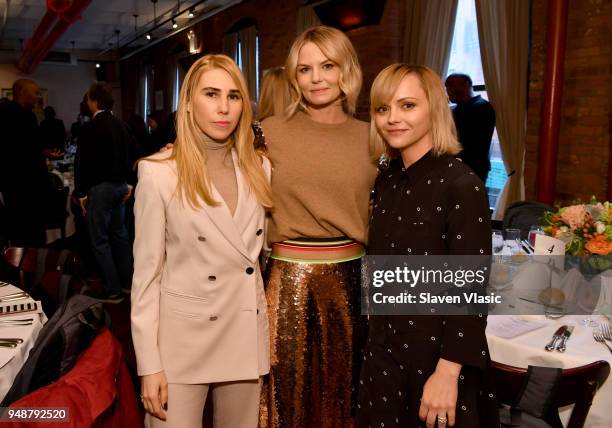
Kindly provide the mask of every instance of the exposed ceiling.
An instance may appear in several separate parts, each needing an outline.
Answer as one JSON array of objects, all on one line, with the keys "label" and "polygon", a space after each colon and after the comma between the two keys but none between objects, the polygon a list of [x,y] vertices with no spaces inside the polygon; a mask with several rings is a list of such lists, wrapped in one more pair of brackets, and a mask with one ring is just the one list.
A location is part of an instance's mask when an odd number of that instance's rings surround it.
[{"label": "exposed ceiling", "polygon": [[[154,6],[151,0],[94,0],[83,14],[82,19],[74,23],[58,40],[52,49],[88,49],[103,50],[116,46],[118,40],[120,46],[133,39],[153,26]],[[36,27],[47,11],[46,0],[0,0],[0,49],[21,50],[27,39],[31,37]],[[229,0],[211,0],[204,2],[200,0],[158,0],[155,6],[158,23],[181,11],[199,3],[196,7],[196,17],[201,14],[219,8],[235,1]],[[154,37],[160,37],[172,31],[172,23],[168,22],[155,31]],[[187,25],[191,19],[186,11],[175,19],[180,28]],[[143,36],[137,44],[148,43]],[[136,22],[137,31],[135,33],[135,21],[134,14],[138,15]],[[118,36],[115,30],[119,30]]]}]

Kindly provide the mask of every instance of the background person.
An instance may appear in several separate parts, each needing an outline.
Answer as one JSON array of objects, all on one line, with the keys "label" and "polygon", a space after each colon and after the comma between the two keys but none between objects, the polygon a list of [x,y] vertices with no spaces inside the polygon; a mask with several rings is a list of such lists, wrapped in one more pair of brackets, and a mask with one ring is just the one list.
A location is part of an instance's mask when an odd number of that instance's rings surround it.
[{"label": "background person", "polygon": [[41,144],[41,137],[36,117],[32,111],[39,98],[39,87],[34,81],[27,79],[19,79],[13,83],[13,101],[5,104],[0,108],[0,131],[2,135],[0,146],[2,153],[0,160],[0,191],[2,192],[7,213],[7,233],[11,246],[39,247],[44,245],[46,240],[45,229],[45,209],[49,204],[53,190]]},{"label": "background person", "polygon": [[276,67],[269,70],[262,78],[259,99],[257,105],[257,120],[262,121],[268,117],[273,116],[280,116],[284,115],[291,101],[290,88],[289,83],[286,76],[284,67]]},{"label": "background person", "polygon": [[136,157],[136,143],[127,125],[113,114],[112,109],[114,102],[111,88],[108,84],[96,82],[91,85],[87,94],[87,103],[93,118],[83,126],[79,137],[77,163],[75,170],[75,196],[79,199],[82,210],[86,217],[92,250],[105,286],[105,293],[101,297],[111,300],[120,299],[122,290],[128,291],[131,284],[133,267],[132,248],[125,223],[125,202],[131,195],[134,178],[132,167]]},{"label": "background person", "polygon": [[462,147],[459,157],[468,165],[485,185],[491,168],[490,161],[490,149],[492,137],[495,127],[495,112],[490,103],[479,95],[474,95],[471,77],[465,74],[454,73],[448,76],[445,84],[450,101],[456,104],[452,109],[454,121],[457,131],[459,141]]}]

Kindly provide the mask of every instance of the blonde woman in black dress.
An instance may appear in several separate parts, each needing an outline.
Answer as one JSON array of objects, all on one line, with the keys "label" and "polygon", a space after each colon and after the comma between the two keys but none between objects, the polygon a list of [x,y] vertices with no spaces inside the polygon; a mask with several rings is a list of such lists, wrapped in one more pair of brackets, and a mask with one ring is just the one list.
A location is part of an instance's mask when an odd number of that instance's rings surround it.
[{"label": "blonde woman in black dress", "polygon": [[[373,210],[369,232],[369,253],[373,255],[476,255],[491,254],[491,233],[487,196],[484,185],[474,173],[454,156],[460,151],[445,91],[439,77],[427,67],[395,64],[384,69],[374,81],[371,92],[372,142],[383,147],[390,162],[381,171],[376,181]],[[486,316],[370,316],[369,337],[360,378],[357,423],[357,427],[435,427],[491,428],[499,426],[495,394],[487,388],[485,373],[490,361],[485,334]]]}]

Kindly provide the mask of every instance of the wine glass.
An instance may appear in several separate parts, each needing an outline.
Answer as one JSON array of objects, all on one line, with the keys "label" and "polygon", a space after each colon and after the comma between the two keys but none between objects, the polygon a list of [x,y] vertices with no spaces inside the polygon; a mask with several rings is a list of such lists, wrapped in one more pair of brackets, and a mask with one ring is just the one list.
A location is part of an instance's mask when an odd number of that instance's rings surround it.
[{"label": "wine glass", "polygon": [[544,230],[538,225],[532,225],[530,229],[528,235],[528,241],[531,246],[535,248],[535,244],[536,236],[539,234],[545,234]]}]

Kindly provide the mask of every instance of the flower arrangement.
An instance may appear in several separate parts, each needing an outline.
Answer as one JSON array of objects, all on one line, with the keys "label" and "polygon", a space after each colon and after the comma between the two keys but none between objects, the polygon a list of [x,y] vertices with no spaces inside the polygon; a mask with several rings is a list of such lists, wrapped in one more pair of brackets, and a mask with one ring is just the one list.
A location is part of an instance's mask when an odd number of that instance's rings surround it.
[{"label": "flower arrangement", "polygon": [[560,208],[555,212],[547,212],[544,216],[544,224],[543,228],[545,233],[566,243],[566,254],[574,256],[600,255],[605,256],[612,254],[612,203],[607,201],[602,203],[592,197],[589,204],[577,204]]}]

